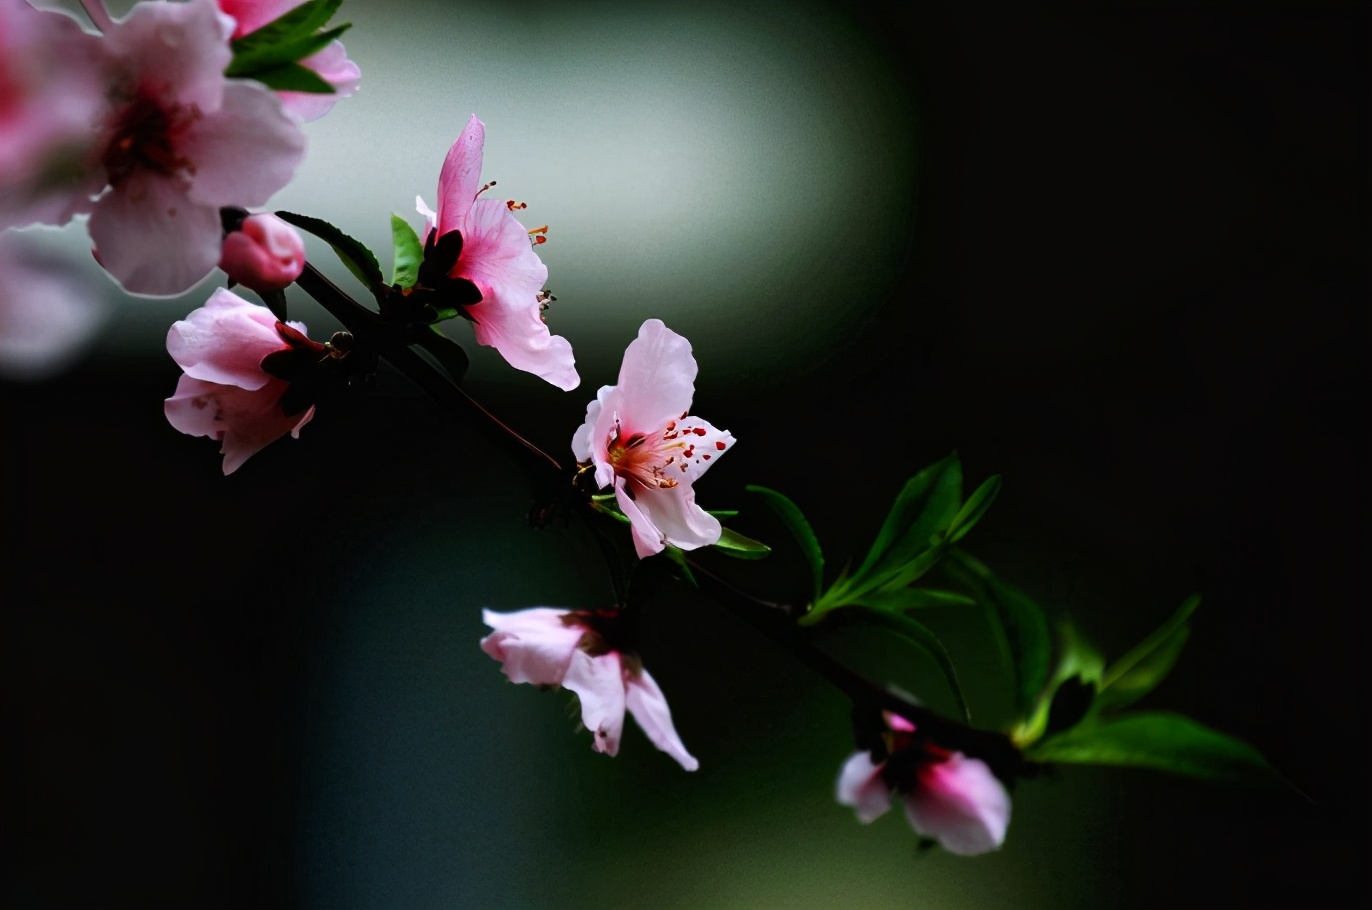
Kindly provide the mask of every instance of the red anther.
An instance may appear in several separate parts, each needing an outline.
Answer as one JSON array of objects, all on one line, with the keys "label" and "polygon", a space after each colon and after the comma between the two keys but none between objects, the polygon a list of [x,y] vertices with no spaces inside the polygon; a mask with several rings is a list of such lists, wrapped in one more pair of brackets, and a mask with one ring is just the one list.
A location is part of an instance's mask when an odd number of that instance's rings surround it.
[{"label": "red anther", "polygon": [[533,238],[534,244],[542,244],[546,242],[546,236],[538,235]]}]

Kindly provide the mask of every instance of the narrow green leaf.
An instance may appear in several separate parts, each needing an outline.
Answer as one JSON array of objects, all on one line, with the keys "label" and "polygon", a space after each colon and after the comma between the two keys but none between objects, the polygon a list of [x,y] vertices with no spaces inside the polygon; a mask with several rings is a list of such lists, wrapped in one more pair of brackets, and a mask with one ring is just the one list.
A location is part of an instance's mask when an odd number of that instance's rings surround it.
[{"label": "narrow green leaf", "polygon": [[1113,679],[1110,685],[1099,693],[1097,704],[1100,711],[1115,711],[1136,701],[1154,689],[1167,675],[1174,665],[1190,634],[1189,624],[1184,624],[1175,628],[1168,636],[1130,668]]},{"label": "narrow green leaf", "polygon": [[933,607],[959,607],[976,606],[977,600],[955,592],[926,588],[908,588],[906,592],[906,604],[904,609],[923,609]]},{"label": "narrow green leaf", "polygon": [[363,244],[322,219],[279,210],[276,215],[285,221],[322,239],[330,245],[343,263],[355,277],[370,289],[375,289],[383,285],[383,276],[375,255]]},{"label": "narrow green leaf", "polygon": [[797,505],[784,494],[766,487],[755,485],[747,485],[746,490],[761,497],[764,504],[780,518],[799,546],[812,574],[812,603],[818,602],[823,589],[824,558],[819,542],[811,526]]},{"label": "narrow green leaf", "polygon": [[[227,77],[260,79],[259,74],[295,64],[321,51],[349,29],[351,24],[344,24],[317,34],[307,34],[270,44],[255,42],[249,47],[235,46],[234,56],[225,73]],[[331,85],[328,92],[334,91]]]},{"label": "narrow green leaf", "polygon": [[232,43],[235,54],[241,53],[240,49],[251,51],[260,46],[268,46],[313,34],[327,23],[341,6],[342,0],[309,0]]},{"label": "narrow green leaf", "polygon": [[676,564],[682,574],[683,578],[693,586],[698,588],[698,584],[686,560],[685,553],[675,546],[667,545],[664,550],[665,554]]},{"label": "narrow green leaf", "polygon": [[706,510],[708,514],[722,520],[727,520],[735,517],[739,514],[738,510]]},{"label": "narrow green leaf", "polygon": [[[1108,668],[1103,676],[1101,687],[1104,690],[1114,685],[1155,650],[1164,645],[1177,629],[1185,625],[1191,615],[1200,604],[1200,595],[1192,595],[1183,602],[1174,614],[1152,633]],[[1163,670],[1164,674],[1171,666],[1170,661]],[[1162,677],[1158,676],[1152,683],[1160,682]]]},{"label": "narrow green leaf", "polygon": [[423,258],[423,247],[416,232],[406,220],[397,214],[392,214],[391,221],[393,244],[394,267],[391,284],[407,289],[413,287],[417,280],[419,267]]},{"label": "narrow green leaf", "polygon": [[919,472],[907,482],[897,497],[864,561],[854,575],[850,587],[878,586],[900,571],[912,558],[930,547],[935,534],[944,531],[957,512],[961,499],[961,468],[956,454],[952,454]]},{"label": "narrow green leaf", "polygon": [[469,359],[462,347],[442,333],[438,326],[424,326],[416,330],[415,342],[434,357],[448,374],[454,383],[460,383],[469,365]]},{"label": "narrow green leaf", "polygon": [[317,94],[325,94],[334,93],[334,87],[313,71],[296,63],[290,63],[275,68],[257,71],[250,77],[277,91],[294,91]]},{"label": "narrow green leaf", "polygon": [[862,617],[873,624],[887,629],[909,640],[932,657],[942,672],[960,711],[967,723],[971,723],[971,716],[951,658],[945,646],[927,626],[903,614],[871,610],[862,610]]},{"label": "narrow green leaf", "polygon": [[614,518],[622,523],[629,524],[631,520],[623,512],[619,506],[614,493],[592,495],[592,505],[595,509]]},{"label": "narrow green leaf", "polygon": [[[1059,624],[1059,659],[1048,686],[1040,693],[1032,713],[1011,731],[1012,738],[1021,748],[1034,743],[1047,732],[1063,729],[1080,721],[1094,702],[1095,696],[1104,667],[1104,660],[1099,651],[1082,637],[1070,622],[1065,621]],[[1070,719],[1066,721],[1065,706],[1073,706]],[[1060,699],[1059,692],[1069,683],[1067,692]]]},{"label": "narrow green leaf", "polygon": [[947,539],[948,543],[955,543],[965,537],[981,519],[999,494],[1001,487],[1001,479],[999,475],[994,475],[981,484],[967,500],[949,525]]},{"label": "narrow green leaf", "polygon": [[1014,680],[1016,710],[1027,718],[1034,712],[1036,702],[1048,679],[1051,644],[1047,619],[1042,609],[1024,594],[998,580],[985,565],[959,549],[952,549],[946,568],[957,580],[966,585],[989,611],[1012,672]]},{"label": "narrow green leaf", "polygon": [[771,553],[771,547],[738,533],[728,528],[723,528],[720,540],[713,546],[721,552],[727,555],[743,559],[762,559]]},{"label": "narrow green leaf", "polygon": [[1274,783],[1282,779],[1256,749],[1242,741],[1204,726],[1184,716],[1160,711],[1125,715],[1080,726],[1044,741],[1027,752],[1028,757],[1041,762],[1142,767],[1203,779]]}]

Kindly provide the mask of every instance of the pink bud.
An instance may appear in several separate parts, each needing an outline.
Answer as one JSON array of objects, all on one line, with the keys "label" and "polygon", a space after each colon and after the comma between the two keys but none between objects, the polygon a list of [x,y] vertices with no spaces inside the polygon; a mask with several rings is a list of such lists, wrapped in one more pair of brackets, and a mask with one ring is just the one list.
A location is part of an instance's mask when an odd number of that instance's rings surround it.
[{"label": "pink bud", "polygon": [[219,267],[233,280],[259,293],[264,294],[283,290],[302,274],[305,258],[304,244],[298,232],[290,225],[272,214],[256,214],[245,218],[240,230],[228,234],[224,241]]}]

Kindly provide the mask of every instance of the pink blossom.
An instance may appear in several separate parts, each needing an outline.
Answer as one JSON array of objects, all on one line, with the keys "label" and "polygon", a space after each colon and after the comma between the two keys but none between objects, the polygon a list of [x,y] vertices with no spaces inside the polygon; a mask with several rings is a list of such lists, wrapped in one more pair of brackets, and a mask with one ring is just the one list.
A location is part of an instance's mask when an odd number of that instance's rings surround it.
[{"label": "pink blossom", "polygon": [[213,0],[191,0],[185,3],[139,2],[124,20],[109,25],[103,40],[109,60],[109,90],[111,100],[99,164],[110,188],[95,204],[88,227],[100,262],[129,292],[152,295],[178,295],[203,278],[219,262],[222,242],[221,207],[259,207],[288,182],[305,154],[305,140],[295,119],[285,113],[275,95],[257,82],[224,79],[223,72],[232,57],[228,42],[235,21],[219,12]]},{"label": "pink blossom", "polygon": [[693,483],[734,444],[733,436],[690,414],[697,366],[688,341],[652,318],[643,324],[636,339],[626,348],[617,385],[602,387],[587,409],[586,420],[573,436],[572,449],[579,461],[593,464],[596,483],[601,489],[613,483],[618,504],[631,523],[635,548],[640,558],[660,552],[667,543],[686,551],[718,542],[722,532],[719,521],[696,505]]},{"label": "pink blossom", "polygon": [[860,822],[869,823],[888,810],[893,793],[901,793],[908,821],[918,835],[937,840],[947,851],[961,855],[974,855],[995,850],[1003,843],[1010,818],[1011,804],[1008,792],[983,761],[925,743],[916,743],[912,735],[915,726],[899,716],[886,716],[893,732],[888,735],[889,752],[901,760],[874,763],[868,752],[855,752],[846,762],[837,780],[836,797],[840,804],[853,807]]},{"label": "pink blossom", "polygon": [[[570,344],[560,336],[552,336],[542,316],[546,298],[542,293],[548,271],[534,251],[530,232],[513,216],[510,204],[494,198],[478,198],[484,188],[479,185],[485,125],[473,115],[448,153],[439,178],[437,214],[417,198],[417,209],[428,218],[429,242],[426,261],[435,249],[446,257],[460,249],[454,261],[440,264],[445,278],[469,282],[481,296],[475,304],[462,301],[466,314],[473,320],[478,343],[495,348],[511,366],[540,377],[566,391],[580,385]],[[460,236],[460,243],[442,242],[454,231]]]},{"label": "pink blossom", "polygon": [[[276,92],[286,110],[304,121],[312,121],[325,115],[337,101],[356,93],[360,79],[360,68],[347,57],[343,44],[335,40],[315,54],[300,61],[301,65],[314,71],[335,88],[332,94],[285,91]],[[236,40],[254,32],[300,5],[305,0],[218,0],[219,9],[234,19],[236,23],[231,38]]]},{"label": "pink blossom", "polygon": [[96,127],[106,102],[101,76],[102,48],[98,38],[83,31],[76,21],[63,13],[37,10],[22,0],[0,0],[0,229],[34,223],[61,224],[90,209],[90,196],[104,186],[103,178],[89,174],[99,135]]},{"label": "pink blossom", "polygon": [[225,238],[219,267],[234,281],[262,294],[281,291],[297,279],[303,270],[305,259],[305,247],[302,239],[294,227],[272,214],[262,213],[245,217],[239,230],[230,232]]},{"label": "pink blossom", "polygon": [[314,407],[287,414],[281,401],[291,384],[264,371],[263,360],[274,353],[300,348],[325,349],[304,337],[305,327],[298,323],[281,324],[267,308],[250,303],[225,289],[217,289],[206,304],[172,326],[167,337],[168,352],[184,371],[174,395],[165,402],[166,417],[175,429],[190,435],[210,437],[222,443],[223,473],[231,474],[263,447],[288,433],[297,439],[301,428],[314,416]]},{"label": "pink blossom", "polygon": [[97,334],[107,315],[104,298],[92,288],[71,260],[45,248],[34,235],[0,231],[0,374],[33,381],[60,373]]},{"label": "pink blossom", "polygon": [[481,640],[482,650],[501,663],[503,671],[512,682],[548,686],[562,686],[576,693],[580,701],[583,724],[594,733],[593,750],[613,756],[618,753],[626,708],[653,743],[691,772],[700,764],[686,750],[674,728],[665,696],[634,654],[615,650],[592,625],[611,621],[612,614],[594,614],[539,607],[506,614],[483,610],[483,621],[496,630]]}]

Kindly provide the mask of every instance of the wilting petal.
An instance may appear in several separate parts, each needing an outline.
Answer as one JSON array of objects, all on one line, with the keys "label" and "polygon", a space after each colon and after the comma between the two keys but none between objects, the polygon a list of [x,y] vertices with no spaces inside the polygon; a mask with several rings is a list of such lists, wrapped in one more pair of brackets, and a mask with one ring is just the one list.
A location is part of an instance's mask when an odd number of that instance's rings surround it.
[{"label": "wilting petal", "polygon": [[637,676],[629,678],[626,685],[626,701],[628,710],[653,744],[679,762],[686,771],[695,771],[699,766],[698,760],[688,753],[674,727],[665,697],[653,679],[646,670],[641,670]]},{"label": "wilting petal", "polygon": [[617,754],[620,743],[626,706],[625,684],[619,653],[612,652],[593,658],[583,650],[575,650],[563,681],[563,686],[576,693],[580,701],[583,725],[592,732],[594,750],[613,756]]},{"label": "wilting petal", "polygon": [[561,685],[585,629],[562,622],[568,611],[546,608],[535,608],[506,614],[483,609],[483,621],[496,630],[481,640],[481,647],[488,655],[502,663],[502,669],[511,682],[541,685]]},{"label": "wilting petal", "polygon": [[661,428],[687,413],[692,403],[697,366],[688,340],[667,328],[661,320],[649,319],[643,323],[636,338],[626,349],[618,379],[618,385],[625,397],[620,417],[626,432],[645,433]]},{"label": "wilting petal", "polygon": [[836,799],[840,804],[854,808],[859,821],[865,824],[873,821],[889,809],[891,801],[891,791],[881,776],[882,765],[873,764],[868,752],[856,752],[848,759],[841,770],[836,787]]},{"label": "wilting petal", "polygon": [[230,82],[224,86],[222,107],[215,116],[197,120],[178,145],[178,152],[194,164],[194,179],[188,191],[192,199],[217,207],[230,206],[254,207],[264,205],[273,194],[289,182],[305,155],[306,139],[296,122],[285,114],[275,94],[259,84],[251,82]]},{"label": "wilting petal", "polygon": [[165,297],[182,293],[207,275],[216,266],[221,252],[222,230],[218,207],[192,202],[179,181],[139,172],[105,194],[95,205],[88,227],[100,264],[131,293]]},{"label": "wilting petal", "polygon": [[[264,387],[272,378],[261,369],[262,358],[287,346],[275,328],[276,318],[267,308],[250,303],[222,288],[215,291],[205,305],[173,324],[167,335],[167,351],[188,376],[207,382],[232,385],[251,391]],[[304,334],[304,326],[296,324],[296,328]]]},{"label": "wilting petal", "polygon": [[484,138],[484,124],[473,114],[446,156],[440,175],[438,187],[439,233],[443,235],[453,230],[461,230],[466,237],[466,220],[480,186],[480,176]]},{"label": "wilting petal", "polygon": [[202,381],[183,375],[178,382],[176,393],[165,402],[164,412],[172,426],[188,435],[207,436],[222,442],[223,472],[227,475],[233,473],[251,456],[273,441],[289,433],[295,435],[313,417],[313,407],[303,415],[287,416],[278,405],[288,383],[274,379],[257,391]]},{"label": "wilting petal", "polygon": [[922,766],[918,771],[918,784],[904,799],[906,813],[911,825],[918,834],[935,839],[950,852],[961,855],[974,855],[997,849],[1003,843],[1010,817],[1011,803],[1008,793],[984,762],[955,752],[948,760]]}]

